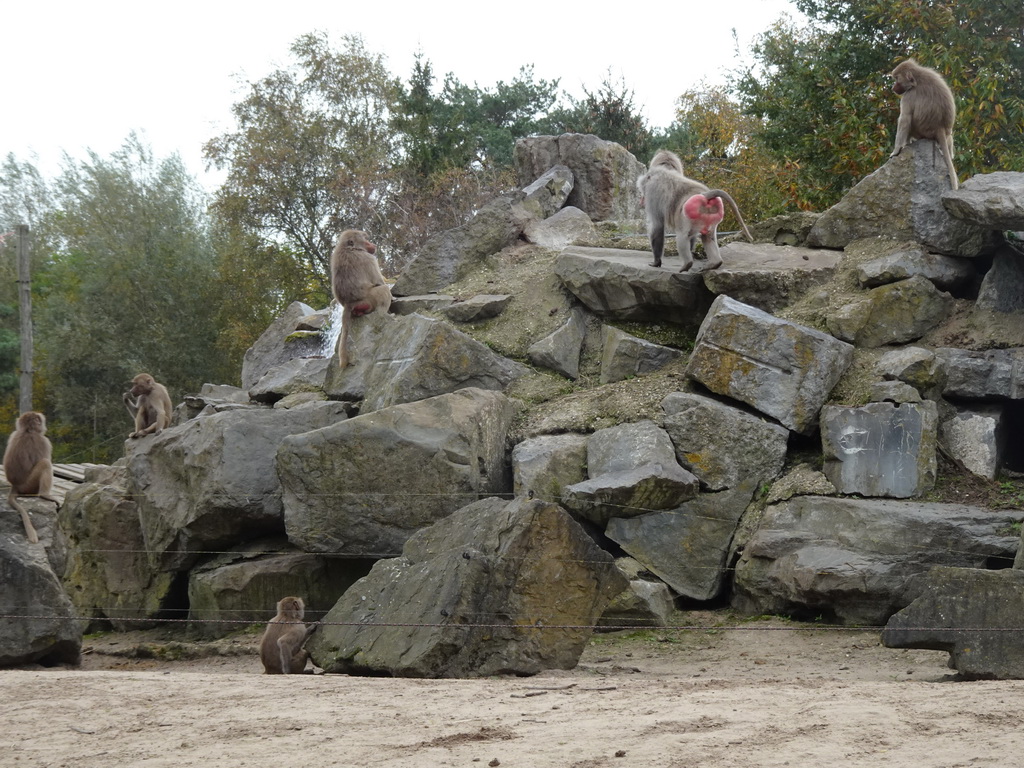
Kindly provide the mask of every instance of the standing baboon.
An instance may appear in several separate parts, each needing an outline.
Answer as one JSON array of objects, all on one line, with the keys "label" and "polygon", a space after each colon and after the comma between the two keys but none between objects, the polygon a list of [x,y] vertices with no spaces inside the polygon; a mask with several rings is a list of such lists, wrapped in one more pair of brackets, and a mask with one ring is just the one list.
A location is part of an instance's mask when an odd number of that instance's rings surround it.
[{"label": "standing baboon", "polygon": [[51,495],[53,483],[52,446],[46,435],[46,420],[42,413],[29,411],[21,414],[16,422],[16,429],[10,436],[3,459],[4,472],[11,487],[8,497],[8,504],[20,513],[27,538],[32,543],[38,542],[38,536],[27,511],[17,501],[17,496],[34,496],[54,502],[59,507],[59,501]]},{"label": "standing baboon", "polygon": [[938,143],[940,151],[946,162],[952,189],[958,189],[958,179],[952,158],[954,150],[952,131],[956,110],[954,98],[951,90],[940,74],[933,69],[920,65],[912,58],[897,65],[891,74],[893,81],[893,91],[900,95],[900,110],[894,149],[890,157],[896,156],[913,139],[932,139]]},{"label": "standing baboon", "polygon": [[260,657],[266,674],[297,674],[304,671],[309,655],[303,646],[309,636],[316,628],[317,624],[307,625],[303,624],[304,612],[304,603],[301,598],[291,596],[281,599],[277,604],[277,612],[274,618],[269,621],[260,643]]},{"label": "standing baboon", "polygon": [[675,232],[678,252],[683,261],[682,271],[690,270],[693,262],[692,252],[697,236],[701,237],[710,270],[722,264],[717,242],[717,227],[724,214],[723,199],[730,204],[747,239],[754,241],[732,197],[722,190],[711,190],[705,185],[684,175],[681,159],[675,154],[666,150],[659,150],[652,159],[650,169],[638,179],[637,184],[646,214],[648,233],[654,258],[651,266],[661,267],[666,228]]},{"label": "standing baboon", "polygon": [[352,318],[367,314],[377,309],[387,312],[391,306],[392,297],[375,257],[376,246],[367,239],[365,233],[355,230],[346,230],[341,235],[331,257],[332,290],[335,298],[343,306],[342,330],[338,343],[338,361],[341,368],[348,366],[347,341]]},{"label": "standing baboon", "polygon": [[172,417],[173,405],[166,388],[147,373],[140,373],[133,378],[131,389],[123,394],[123,400],[128,411],[135,421],[135,430],[129,434],[129,438],[137,438],[149,434],[159,434],[161,430],[169,426]]}]

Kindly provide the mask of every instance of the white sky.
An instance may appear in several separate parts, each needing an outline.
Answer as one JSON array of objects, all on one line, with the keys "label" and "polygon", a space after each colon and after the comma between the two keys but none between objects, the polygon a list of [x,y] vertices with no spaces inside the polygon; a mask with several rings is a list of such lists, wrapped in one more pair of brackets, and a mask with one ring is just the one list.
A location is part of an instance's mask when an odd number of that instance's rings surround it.
[{"label": "white sky", "polygon": [[46,177],[58,173],[63,151],[80,160],[87,148],[107,157],[134,129],[161,159],[177,151],[192,172],[209,186],[217,181],[203,172],[202,144],[233,127],[230,107],[244,92],[243,85],[291,62],[288,47],[302,33],[325,30],[337,49],[342,34],[361,34],[369,52],[383,54],[391,74],[407,81],[417,49],[422,51],[440,81],[450,71],[462,82],[490,88],[499,80],[512,81],[523,64],[534,64],[534,80],[560,78],[560,89],[581,97],[581,85],[595,92],[610,71],[614,83],[623,78],[651,127],[665,127],[673,120],[676,97],[702,81],[718,85],[737,63],[732,33],[735,28],[744,62],[751,40],[783,14],[798,15],[790,0],[723,0],[717,3],[666,3],[657,20],[642,21],[647,4],[579,2],[575,0],[496,2],[296,0],[233,2],[218,0],[153,3],[100,0],[90,3],[28,1],[8,3],[0,18],[0,154],[35,163]]}]

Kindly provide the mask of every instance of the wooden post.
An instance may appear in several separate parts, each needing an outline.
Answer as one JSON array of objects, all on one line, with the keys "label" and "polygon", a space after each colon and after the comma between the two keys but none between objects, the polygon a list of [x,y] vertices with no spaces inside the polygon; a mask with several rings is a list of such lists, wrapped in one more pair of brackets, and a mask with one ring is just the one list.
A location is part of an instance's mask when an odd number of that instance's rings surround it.
[{"label": "wooden post", "polygon": [[31,289],[29,227],[23,224],[16,227],[17,239],[18,285],[20,320],[21,360],[19,409],[21,413],[32,410],[33,370],[33,337],[31,311]]}]

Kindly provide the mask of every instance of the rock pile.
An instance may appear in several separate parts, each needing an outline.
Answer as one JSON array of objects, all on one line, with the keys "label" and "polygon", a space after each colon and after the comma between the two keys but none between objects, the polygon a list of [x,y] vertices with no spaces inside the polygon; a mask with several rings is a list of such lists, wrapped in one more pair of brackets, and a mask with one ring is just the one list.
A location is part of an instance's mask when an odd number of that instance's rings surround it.
[{"label": "rock pile", "polygon": [[[1024,230],[1024,182],[1020,174],[990,174],[943,193],[944,169],[924,161],[930,143],[919,141],[862,182],[838,206],[820,216],[761,223],[766,242],[726,244],[718,271],[652,269],[642,232],[624,223],[638,214],[633,181],[644,169],[627,151],[589,136],[526,138],[516,148],[522,189],[485,207],[467,224],[430,240],[395,284],[394,315],[362,317],[351,333],[353,364],[341,371],[321,349],[328,313],[295,303],[246,354],[240,389],[209,386],[180,406],[175,427],[126,446],[126,457],[69,495],[57,521],[40,526],[46,549],[8,541],[3,556],[22,594],[52,595],[41,613],[55,620],[77,614],[96,624],[140,626],[182,612],[201,633],[227,631],[215,617],[266,618],[281,594],[303,593],[310,616],[326,616],[310,645],[315,663],[331,671],[422,676],[463,676],[572,667],[594,626],[669,621],[673,599],[857,624],[889,624],[887,643],[948,648],[964,674],[1021,676],[1019,658],[997,669],[990,660],[1011,651],[1003,644],[970,656],[967,639],[938,620],[942,603],[984,583],[984,594],[1020,601],[1022,585],[1014,564],[1024,510],[997,511],[924,501],[936,482],[940,452],[985,479],[1024,464],[1008,433],[1023,415],[1024,275],[1012,230]],[[6,663],[78,652],[40,624],[40,631],[0,629]],[[995,611],[968,613],[955,613],[974,628],[1009,621]],[[615,247],[599,247],[614,217]],[[649,390],[659,395],[631,405],[630,394]]]}]

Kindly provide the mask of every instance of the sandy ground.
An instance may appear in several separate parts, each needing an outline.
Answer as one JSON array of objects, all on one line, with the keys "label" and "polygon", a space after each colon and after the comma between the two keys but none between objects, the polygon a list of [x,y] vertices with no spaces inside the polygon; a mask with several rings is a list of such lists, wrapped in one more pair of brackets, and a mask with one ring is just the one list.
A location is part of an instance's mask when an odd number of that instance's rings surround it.
[{"label": "sandy ground", "polygon": [[[168,655],[188,657],[176,661],[136,658],[145,633],[89,638],[80,669],[26,668],[0,671],[1,765],[96,768],[122,766],[473,766],[602,768],[810,766],[946,768],[1021,764],[1024,681],[960,682],[947,666],[947,653],[881,648],[876,631],[816,628],[774,621],[733,622],[714,630],[622,632],[595,636],[576,669],[523,678],[464,680],[419,680],[332,675],[264,676],[254,652],[256,635],[237,637],[209,647],[162,645]],[[691,616],[689,623],[709,627],[708,616]]]}]

